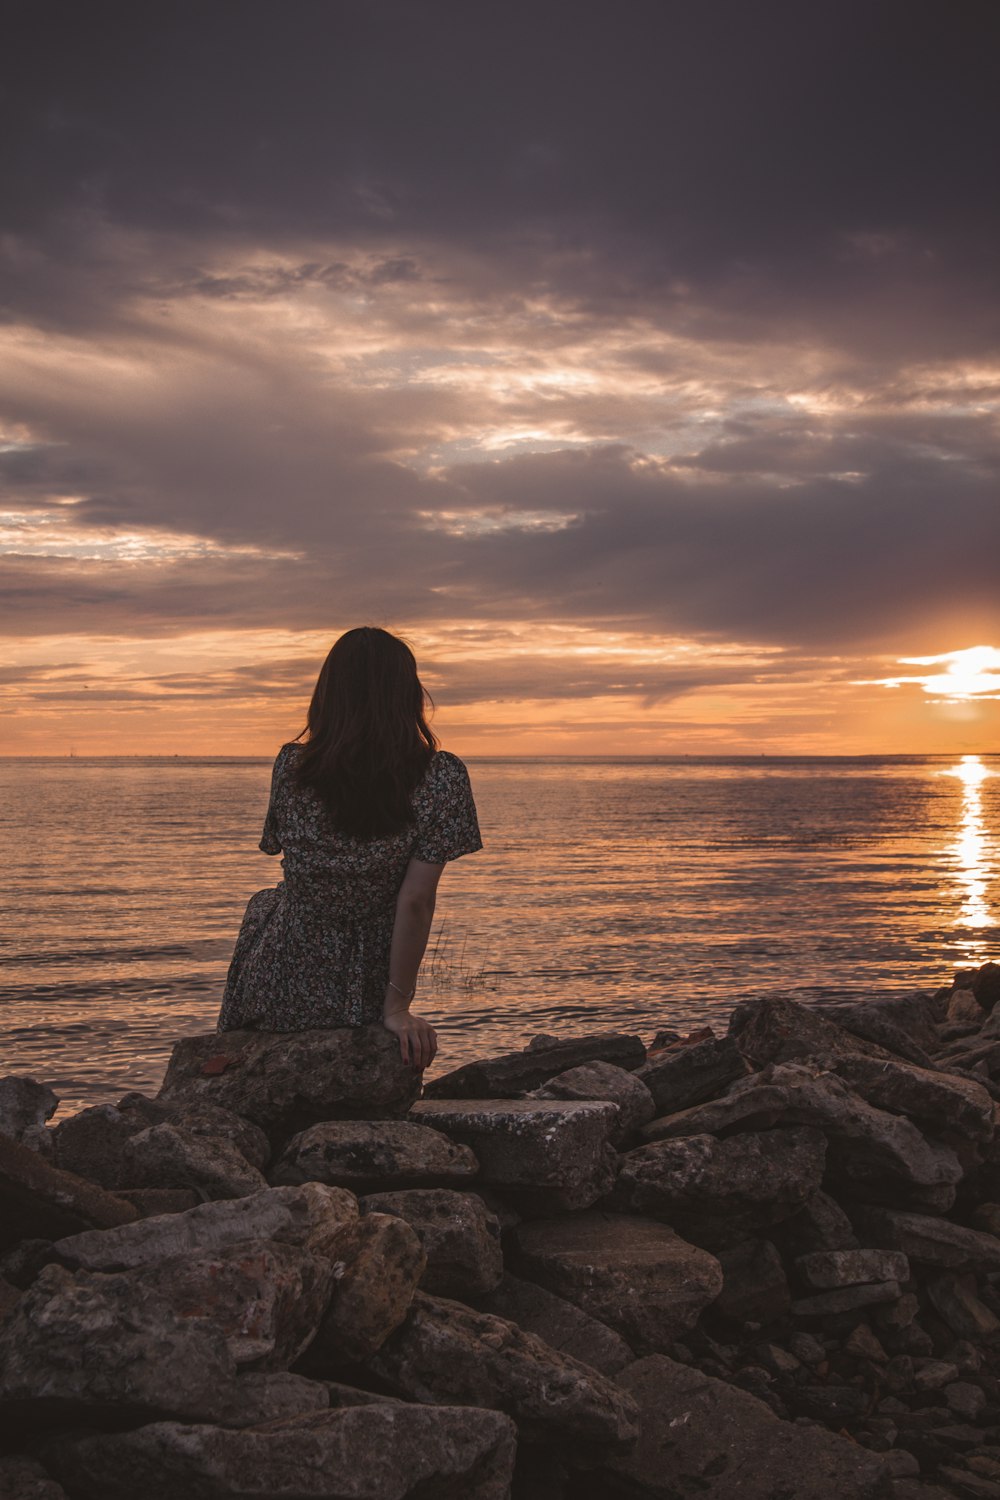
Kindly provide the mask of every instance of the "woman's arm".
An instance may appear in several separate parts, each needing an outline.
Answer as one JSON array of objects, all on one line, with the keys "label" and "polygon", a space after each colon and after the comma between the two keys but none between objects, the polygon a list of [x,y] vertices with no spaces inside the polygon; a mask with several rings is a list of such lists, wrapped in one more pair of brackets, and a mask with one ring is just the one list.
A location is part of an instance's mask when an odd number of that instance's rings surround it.
[{"label": "woman's arm", "polygon": [[444,865],[414,858],[410,861],[398,893],[390,952],[389,978],[383,1008],[383,1024],[399,1038],[403,1062],[422,1070],[432,1061],[437,1049],[435,1033],[427,1022],[409,1010],[421,961],[425,951],[435,908],[436,890]]}]

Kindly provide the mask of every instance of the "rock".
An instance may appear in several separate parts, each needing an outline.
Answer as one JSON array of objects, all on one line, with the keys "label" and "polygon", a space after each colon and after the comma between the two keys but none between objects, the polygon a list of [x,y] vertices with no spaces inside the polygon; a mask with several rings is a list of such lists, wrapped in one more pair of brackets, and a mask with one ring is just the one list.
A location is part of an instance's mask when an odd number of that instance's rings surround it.
[{"label": "rock", "polygon": [[822,1130],[828,1138],[828,1169],[857,1194],[860,1185],[868,1185],[881,1196],[887,1182],[908,1187],[952,1187],[961,1180],[962,1168],[953,1151],[925,1139],[910,1121],[871,1106],[852,1092],[843,1081],[818,1067],[801,1064],[767,1065],[763,1071],[733,1086],[724,1097],[648,1124],[639,1133],[647,1141],[703,1134],[727,1133],[737,1129],[760,1130],[779,1125],[806,1125]]},{"label": "rock", "polygon": [[10,1075],[0,1079],[0,1134],[23,1143],[33,1150],[38,1148],[40,1137],[48,1120],[56,1110],[59,1100],[49,1087],[30,1078]]},{"label": "rock", "polygon": [[881,1283],[856,1285],[837,1288],[793,1301],[791,1310],[794,1317],[826,1317],[898,1300],[901,1294],[899,1282],[889,1281]]},{"label": "rock", "polygon": [[134,1206],[142,1218],[156,1217],[163,1214],[179,1213],[198,1206],[204,1199],[202,1194],[190,1188],[134,1188],[120,1189],[118,1195]]},{"label": "rock", "polygon": [[791,1297],[781,1258],[773,1243],[766,1239],[753,1239],[718,1251],[718,1258],[723,1274],[723,1289],[711,1307],[713,1313],[737,1323],[755,1322],[764,1327],[782,1318],[790,1309]]},{"label": "rock", "polygon": [[938,1470],[938,1475],[943,1482],[954,1487],[952,1493],[964,1497],[968,1500],[1000,1500],[1000,1483],[980,1476],[964,1468],[959,1468],[941,1464]]},{"label": "rock", "polygon": [[357,1202],[349,1192],[318,1183],[299,1186],[270,1188],[246,1198],[206,1203],[186,1212],[145,1220],[113,1230],[75,1235],[58,1241],[54,1250],[65,1265],[103,1271],[125,1270],[188,1254],[216,1251],[233,1244],[273,1239],[336,1257],[342,1231],[358,1216]]},{"label": "rock", "polygon": [[42,1465],[27,1457],[13,1456],[0,1459],[0,1495],[5,1500],[67,1500],[66,1493],[62,1487],[48,1475]]},{"label": "rock", "polygon": [[851,1089],[874,1107],[902,1115],[939,1133],[947,1132],[981,1144],[988,1144],[994,1137],[994,1102],[985,1088],[973,1081],[950,1074],[919,1067],[896,1059],[880,1060],[856,1055],[837,1058],[831,1066]]},{"label": "rock", "polygon": [[947,1021],[952,1024],[971,1023],[977,1027],[981,1026],[986,1019],[987,1013],[980,1004],[971,990],[954,990],[951,996],[947,1008]]},{"label": "rock", "polygon": [[163,1123],[137,1133],[127,1141],[124,1152],[134,1187],[189,1187],[211,1199],[223,1199],[247,1196],[267,1187],[267,1180],[257,1168],[251,1165],[229,1140],[195,1135],[171,1123]]},{"label": "rock", "polygon": [[531,1282],[521,1280],[508,1273],[491,1293],[477,1299],[476,1306],[481,1311],[509,1321],[539,1338],[554,1349],[607,1375],[613,1375],[633,1361],[634,1355],[625,1340],[607,1325],[598,1321],[570,1302]]},{"label": "rock", "polygon": [[134,1207],[97,1186],[52,1165],[29,1147],[4,1135],[0,1135],[0,1250],[4,1250],[25,1238],[56,1238],[92,1227],[105,1228],[128,1223],[138,1217]]},{"label": "rock", "polygon": [[693,1325],[702,1311],[722,1291],[722,1271],[715,1257],[687,1243],[666,1226],[655,1220],[590,1212],[560,1219],[525,1223],[512,1232],[511,1267],[514,1272],[547,1288],[619,1332],[632,1347],[643,1352],[669,1347]]},{"label": "rock", "polygon": [[633,1135],[638,1128],[652,1119],[658,1111],[650,1092],[637,1074],[603,1061],[597,1060],[558,1074],[532,1093],[530,1097],[544,1099],[587,1100],[606,1101],[617,1105],[618,1118],[611,1131],[610,1138],[615,1145],[619,1145]]},{"label": "rock", "polygon": [[955,984],[956,991],[960,987],[971,989],[976,1000],[985,1011],[992,1013],[1000,999],[1000,965],[993,962],[987,962],[975,970],[967,971],[961,975],[956,975]]},{"label": "rock", "polygon": [[913,994],[865,1001],[833,1010],[830,1017],[843,1029],[921,1067],[928,1067],[939,1046],[936,1026],[943,1008],[936,997],[928,992],[914,992]]},{"label": "rock", "polygon": [[792,1215],[818,1190],[823,1177],[827,1141],[819,1131],[803,1128],[740,1134],[721,1140],[706,1134],[663,1140],[631,1151],[622,1158],[614,1199],[636,1213],[663,1218],[689,1240],[712,1247],[731,1245]]},{"label": "rock", "polygon": [[898,1251],[856,1249],[813,1253],[798,1258],[795,1263],[795,1270],[808,1287],[818,1290],[824,1290],[860,1284],[892,1281],[905,1282],[909,1280],[910,1272],[906,1256]]},{"label": "rock", "polygon": [[0,1276],[0,1324],[6,1319],[17,1305],[22,1294],[22,1289],[12,1284],[4,1278]]},{"label": "rock", "polygon": [[740,1052],[755,1069],[764,1069],[768,1064],[785,1063],[821,1056],[828,1057],[859,1054],[885,1059],[893,1057],[887,1050],[852,1033],[816,1012],[796,1002],[781,998],[763,998],[738,1003],[731,1013],[728,1034]]},{"label": "rock", "polygon": [[276,1185],[318,1181],[362,1191],[393,1187],[444,1185],[467,1182],[477,1175],[480,1165],[469,1147],[455,1144],[439,1131],[410,1121],[332,1121],[319,1123],[291,1138],[270,1174]]},{"label": "rock", "polygon": [[821,1190],[809,1197],[799,1211],[780,1226],[779,1240],[786,1252],[793,1257],[822,1251],[854,1249],[860,1247],[850,1219],[834,1198]]},{"label": "rock", "polygon": [[1000,1334],[1000,1321],[986,1304],[955,1275],[947,1274],[930,1280],[926,1287],[928,1296],[937,1313],[959,1339],[968,1340],[978,1346],[995,1342]]},{"label": "rock", "polygon": [[527,1205],[533,1202],[547,1212],[588,1207],[612,1187],[614,1156],[607,1137],[616,1119],[615,1106],[605,1102],[488,1099],[456,1101],[434,1098],[416,1103],[411,1114],[419,1123],[432,1126],[472,1149],[480,1164],[482,1181],[493,1186],[521,1190]]},{"label": "rock", "polygon": [[334,1265],[335,1291],[310,1353],[310,1364],[326,1367],[364,1360],[376,1352],[406,1317],[427,1261],[416,1231],[401,1219],[378,1213],[371,1213],[353,1222],[340,1240],[340,1253]]},{"label": "rock", "polygon": [[958,1368],[951,1362],[928,1358],[919,1361],[914,1373],[914,1385],[917,1390],[924,1392],[935,1391],[956,1380],[958,1375]]},{"label": "rock", "polygon": [[883,1365],[887,1363],[889,1358],[883,1346],[867,1323],[863,1321],[856,1325],[844,1343],[843,1348],[844,1353],[856,1359],[866,1360]]},{"label": "rock", "polygon": [[729,1085],[747,1074],[749,1067],[733,1040],[728,1037],[720,1040],[710,1037],[698,1043],[652,1057],[636,1071],[635,1077],[644,1083],[652,1095],[658,1114],[674,1113],[715,1097]]},{"label": "rock", "polygon": [[986,1395],[980,1387],[967,1382],[955,1381],[943,1387],[944,1398],[949,1408],[963,1421],[974,1422],[979,1418],[987,1404]]},{"label": "rock", "polygon": [[638,1036],[615,1033],[602,1033],[575,1038],[537,1038],[527,1049],[469,1063],[429,1081],[424,1088],[424,1098],[438,1100],[516,1098],[568,1070],[595,1061],[602,1061],[632,1071],[645,1061],[645,1048]]},{"label": "rock", "polygon": [[640,1405],[640,1440],[630,1453],[605,1460],[603,1468],[612,1483],[606,1493],[652,1500],[676,1500],[677,1496],[695,1494],[707,1500],[838,1500],[876,1500],[891,1493],[879,1457],[823,1429],[780,1421],[759,1399],[741,1390],[660,1355],[637,1361],[619,1376],[619,1383]]},{"label": "rock", "polygon": [[186,1426],[163,1421],[128,1432],[77,1434],[54,1439],[45,1446],[45,1459],[76,1495],[100,1496],[102,1500],[177,1500],[181,1495],[200,1500],[257,1495],[262,1500],[473,1500],[504,1500],[509,1494],[515,1454],[515,1429],[510,1419],[497,1411],[373,1403],[357,1407],[309,1413],[239,1433],[208,1425]]},{"label": "rock", "polygon": [[499,1220],[474,1193],[440,1189],[411,1189],[370,1195],[361,1200],[361,1211],[394,1215],[405,1220],[415,1231],[426,1255],[426,1266],[421,1283],[422,1289],[433,1294],[467,1300],[491,1291],[504,1275]]},{"label": "rock", "polygon": [[559,1352],[509,1321],[472,1310],[459,1303],[418,1293],[407,1319],[367,1365],[398,1394],[422,1402],[479,1406],[505,1411],[531,1434],[593,1445],[623,1446],[636,1437],[635,1407],[615,1384],[591,1368]]},{"label": "rock", "polygon": [[244,1410],[238,1423],[230,1422],[232,1426],[251,1427],[296,1416],[311,1410],[327,1410],[333,1405],[327,1385],[287,1371],[248,1371],[239,1373],[237,1383]]},{"label": "rock", "polygon": [[909,1260],[956,1270],[1000,1271],[1000,1238],[933,1216],[865,1206],[857,1209],[852,1216],[857,1230],[869,1244],[903,1251]]},{"label": "rock", "polygon": [[402,1063],[398,1041],[380,1024],[367,1026],[274,1033],[259,1031],[232,1031],[185,1038],[174,1046],[158,1098],[174,1104],[208,1103],[218,1105],[258,1124],[273,1141],[285,1138],[323,1120],[347,1118],[391,1118],[403,1116],[420,1091],[421,1073]]}]

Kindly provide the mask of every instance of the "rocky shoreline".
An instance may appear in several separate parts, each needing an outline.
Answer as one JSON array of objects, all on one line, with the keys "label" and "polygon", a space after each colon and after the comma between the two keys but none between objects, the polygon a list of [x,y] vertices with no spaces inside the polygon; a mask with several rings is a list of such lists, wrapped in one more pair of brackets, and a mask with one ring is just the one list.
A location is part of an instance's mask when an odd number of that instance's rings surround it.
[{"label": "rocky shoreline", "polygon": [[537,1037],[525,1050],[467,1065],[421,1086],[384,1029],[210,1035],[178,1042],[156,1099],[135,1094],[48,1125],[58,1101],[44,1083],[0,1079],[0,1497],[6,1500],[534,1500],[705,1497],[709,1500],[932,1500],[1000,1494],[1000,970],[990,963],[936,992],[818,1012],[778,999],[737,1006],[725,1035],[659,1033],[648,1048],[635,1036]]}]

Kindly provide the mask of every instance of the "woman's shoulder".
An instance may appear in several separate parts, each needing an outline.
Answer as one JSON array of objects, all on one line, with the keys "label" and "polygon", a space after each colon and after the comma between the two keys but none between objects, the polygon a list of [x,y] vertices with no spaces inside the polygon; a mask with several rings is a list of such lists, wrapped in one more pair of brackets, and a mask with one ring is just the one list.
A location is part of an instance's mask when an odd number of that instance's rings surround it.
[{"label": "woman's shoulder", "polygon": [[287,742],[281,746],[274,760],[274,770],[276,774],[283,771],[294,763],[302,749],[302,745],[298,741]]},{"label": "woman's shoulder", "polygon": [[464,763],[458,756],[447,750],[438,749],[432,754],[428,767],[427,775],[441,781],[447,781],[467,778],[468,773]]}]

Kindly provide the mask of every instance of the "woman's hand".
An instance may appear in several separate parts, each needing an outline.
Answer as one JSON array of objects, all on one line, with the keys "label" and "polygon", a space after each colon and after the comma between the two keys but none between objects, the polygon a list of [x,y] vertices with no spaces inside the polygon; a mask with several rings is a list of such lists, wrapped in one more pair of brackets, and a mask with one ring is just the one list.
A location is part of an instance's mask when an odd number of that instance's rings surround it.
[{"label": "woman's hand", "polygon": [[427,1021],[404,1008],[392,1009],[387,1007],[383,1015],[383,1025],[399,1039],[403,1064],[411,1065],[421,1071],[427,1067],[433,1059],[437,1050],[436,1034]]}]

